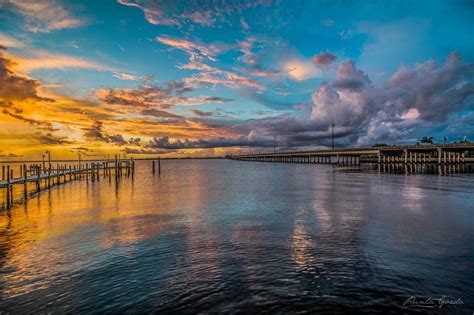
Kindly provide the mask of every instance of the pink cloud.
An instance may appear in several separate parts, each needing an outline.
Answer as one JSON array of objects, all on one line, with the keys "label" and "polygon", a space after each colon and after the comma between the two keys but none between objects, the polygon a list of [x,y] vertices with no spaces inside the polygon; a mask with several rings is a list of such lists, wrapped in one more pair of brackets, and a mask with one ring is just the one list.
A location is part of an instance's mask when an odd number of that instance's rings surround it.
[{"label": "pink cloud", "polygon": [[312,63],[317,67],[326,68],[330,66],[336,59],[336,58],[337,57],[332,54],[327,52],[323,52],[318,55],[315,55],[312,60]]}]

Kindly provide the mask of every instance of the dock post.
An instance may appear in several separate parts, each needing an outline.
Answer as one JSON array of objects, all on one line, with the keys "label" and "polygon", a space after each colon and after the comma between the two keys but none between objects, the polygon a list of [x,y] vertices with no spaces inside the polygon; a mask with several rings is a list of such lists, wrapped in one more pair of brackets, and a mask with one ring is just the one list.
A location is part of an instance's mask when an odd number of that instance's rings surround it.
[{"label": "dock post", "polygon": [[159,156],[158,161],[158,174],[161,175],[161,159]]},{"label": "dock post", "polygon": [[117,178],[118,174],[118,166],[117,155],[115,155],[114,160],[114,167],[115,175]]},{"label": "dock post", "polygon": [[2,180],[5,180],[5,165],[2,165]]},{"label": "dock post", "polygon": [[7,169],[7,187],[6,185],[7,191],[7,208],[10,208],[11,195],[10,188],[10,167],[8,164]]},{"label": "dock post", "polygon": [[152,173],[154,176],[155,172],[155,162],[153,159],[152,164]]},{"label": "dock post", "polygon": [[27,175],[26,164],[23,164],[22,171],[23,171],[22,176],[24,179],[24,200],[28,199],[27,198]]},{"label": "dock post", "polygon": [[91,163],[91,181],[94,182],[95,180],[95,163]]},{"label": "dock post", "polygon": [[40,166],[38,166],[37,169],[37,181],[36,179],[37,191],[39,192],[41,188],[40,189],[41,184],[40,179]]}]

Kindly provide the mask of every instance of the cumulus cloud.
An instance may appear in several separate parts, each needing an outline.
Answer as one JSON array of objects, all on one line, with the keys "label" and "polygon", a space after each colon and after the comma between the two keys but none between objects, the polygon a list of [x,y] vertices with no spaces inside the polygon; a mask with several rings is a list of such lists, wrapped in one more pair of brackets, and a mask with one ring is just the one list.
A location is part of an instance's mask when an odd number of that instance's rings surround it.
[{"label": "cumulus cloud", "polygon": [[467,108],[470,104],[465,100],[474,94],[474,86],[471,82],[473,64],[464,63],[458,53],[452,53],[443,65],[438,65],[432,60],[416,65],[412,70],[403,66],[381,87],[374,87],[368,76],[361,71],[357,69],[353,61],[347,61],[341,64],[337,70],[334,82],[322,84],[319,90],[313,94],[314,106],[311,115],[312,121],[317,124],[329,124],[333,122],[340,126],[344,126],[357,133],[367,134],[359,141],[363,143],[374,141],[380,138],[396,140],[400,135],[400,130],[410,131],[417,124],[442,122],[448,119],[449,114],[459,112]]},{"label": "cumulus cloud", "polygon": [[61,3],[56,0],[2,0],[0,3],[0,7],[9,9],[25,18],[27,29],[33,32],[49,32],[62,29],[79,27],[85,24],[85,21],[73,16]]},{"label": "cumulus cloud", "polygon": [[318,90],[313,93],[311,113],[309,117],[295,117],[285,114],[279,116],[253,120],[245,124],[234,126],[235,131],[242,134],[255,130],[262,137],[278,136],[280,145],[293,146],[328,145],[331,138],[331,124],[335,124],[335,133],[339,145],[356,143],[364,145],[381,141],[398,143],[411,138],[421,128],[445,128],[450,120],[473,108],[474,85],[472,83],[474,64],[464,62],[458,53],[452,53],[441,66],[432,60],[415,65],[412,69],[402,66],[383,86],[376,86],[364,72],[356,67],[355,61],[345,60],[337,69],[335,79],[321,84]]},{"label": "cumulus cloud", "polygon": [[317,55],[316,55],[312,58],[312,62],[316,67],[325,68],[329,67],[337,58],[332,54],[328,52],[324,52]]}]

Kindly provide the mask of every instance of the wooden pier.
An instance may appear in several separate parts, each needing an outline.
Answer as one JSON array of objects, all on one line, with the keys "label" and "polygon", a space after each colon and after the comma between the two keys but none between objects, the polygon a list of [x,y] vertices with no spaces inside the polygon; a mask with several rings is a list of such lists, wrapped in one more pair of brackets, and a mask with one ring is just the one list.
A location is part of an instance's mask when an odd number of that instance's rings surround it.
[{"label": "wooden pier", "polygon": [[6,189],[6,208],[10,208],[14,204],[13,191],[13,186],[18,185],[23,186],[23,200],[27,199],[30,191],[28,185],[34,184],[34,192],[38,192],[74,180],[89,180],[93,182],[100,181],[101,176],[110,178],[114,176],[118,179],[124,176],[134,176],[135,168],[135,162],[133,159],[127,160],[119,159],[116,155],[114,160],[96,161],[92,161],[75,165],[55,163],[57,167],[53,167],[50,162],[37,163],[31,164],[24,163],[19,165],[19,176],[15,177],[14,171],[9,164],[2,165],[0,183],[0,189]]},{"label": "wooden pier", "polygon": [[283,152],[276,152],[230,156],[226,156],[233,160],[263,162],[294,163],[329,164],[351,166],[366,164],[376,165],[379,171],[399,173],[432,173],[443,175],[458,173],[470,172],[474,171],[474,143],[456,143],[458,144],[435,145],[391,146],[384,146],[353,148],[344,148],[332,150],[322,150]]}]

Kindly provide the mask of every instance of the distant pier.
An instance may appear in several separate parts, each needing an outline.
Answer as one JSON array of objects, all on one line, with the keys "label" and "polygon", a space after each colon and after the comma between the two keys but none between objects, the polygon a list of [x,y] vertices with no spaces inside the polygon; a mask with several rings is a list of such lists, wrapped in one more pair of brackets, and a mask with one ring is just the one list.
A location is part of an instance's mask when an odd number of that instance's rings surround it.
[{"label": "distant pier", "polygon": [[470,172],[474,171],[474,143],[458,143],[454,144],[438,145],[439,144],[428,145],[398,146],[382,146],[355,148],[344,148],[332,150],[320,150],[264,153],[228,156],[228,158],[236,160],[245,161],[288,163],[303,163],[344,165],[349,166],[353,165],[370,164],[377,165],[379,171],[385,172],[402,173],[432,173],[443,175],[458,173]]}]

